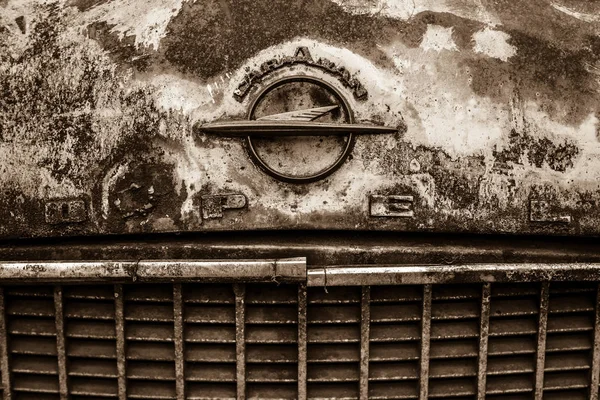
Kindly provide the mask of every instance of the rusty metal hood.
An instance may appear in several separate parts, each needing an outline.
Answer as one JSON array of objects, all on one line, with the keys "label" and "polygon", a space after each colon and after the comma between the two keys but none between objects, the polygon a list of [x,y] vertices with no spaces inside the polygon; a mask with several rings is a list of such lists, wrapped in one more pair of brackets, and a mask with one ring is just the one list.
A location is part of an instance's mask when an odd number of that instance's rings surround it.
[{"label": "rusty metal hood", "polygon": [[[4,238],[146,232],[278,229],[327,229],[591,235],[600,234],[600,3],[581,0],[445,1],[405,0],[311,0],[307,1],[219,0],[70,0],[66,1],[0,0],[0,236]],[[303,131],[298,137],[265,137],[266,126],[278,133]]]}]

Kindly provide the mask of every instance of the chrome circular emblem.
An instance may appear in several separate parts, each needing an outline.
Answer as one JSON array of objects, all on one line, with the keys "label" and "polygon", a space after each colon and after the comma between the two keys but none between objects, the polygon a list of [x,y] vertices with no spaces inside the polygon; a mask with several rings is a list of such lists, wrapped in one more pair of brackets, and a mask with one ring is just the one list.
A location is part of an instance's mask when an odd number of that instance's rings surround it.
[{"label": "chrome circular emblem", "polygon": [[[265,172],[279,180],[297,183],[317,181],[327,176],[341,166],[352,150],[354,139],[353,133],[343,130],[343,125],[354,123],[352,113],[343,96],[330,85],[319,79],[308,77],[288,77],[271,84],[260,93],[250,108],[248,119],[252,121],[270,123],[273,127],[269,135],[247,135],[247,141],[250,155]],[[333,135],[332,128],[336,131]]]},{"label": "chrome circular emblem", "polygon": [[200,126],[200,131],[227,136],[246,137],[249,155],[261,169],[278,180],[294,183],[305,183],[312,182],[325,178],[341,166],[350,154],[353,148],[355,134],[368,134],[395,133],[399,129],[381,126],[356,124],[351,110],[347,101],[338,90],[328,83],[320,79],[308,76],[291,76],[275,81],[262,90],[251,104],[246,121],[216,122]]}]

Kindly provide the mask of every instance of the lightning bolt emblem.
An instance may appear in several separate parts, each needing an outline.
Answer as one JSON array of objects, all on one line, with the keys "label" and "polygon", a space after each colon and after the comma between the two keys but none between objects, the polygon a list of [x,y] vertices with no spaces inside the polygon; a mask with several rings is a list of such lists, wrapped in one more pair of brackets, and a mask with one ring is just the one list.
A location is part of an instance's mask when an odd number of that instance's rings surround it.
[{"label": "lightning bolt emblem", "polygon": [[276,114],[261,117],[256,120],[261,121],[279,121],[283,120],[294,121],[313,121],[318,118],[340,107],[337,105],[332,105],[330,106],[320,107],[295,111]]},{"label": "lightning bolt emblem", "polygon": [[346,124],[322,122],[315,122],[316,119],[338,108],[338,104],[270,115],[253,120],[217,122],[197,126],[198,131],[225,136],[265,137],[288,136],[346,135],[351,134],[388,134],[398,132],[398,128],[373,125],[355,124]]}]

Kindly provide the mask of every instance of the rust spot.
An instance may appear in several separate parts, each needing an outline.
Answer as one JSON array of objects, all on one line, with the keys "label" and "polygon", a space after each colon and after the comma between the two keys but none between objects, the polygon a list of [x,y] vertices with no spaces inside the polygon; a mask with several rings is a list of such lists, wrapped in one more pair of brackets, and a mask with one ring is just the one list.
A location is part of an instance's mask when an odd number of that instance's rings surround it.
[{"label": "rust spot", "polygon": [[178,194],[174,180],[174,165],[162,162],[155,149],[154,154],[148,154],[142,159],[132,161],[128,164],[126,171],[117,177],[112,184],[108,183],[108,187],[102,187],[99,196],[98,203],[101,209],[104,202],[108,203],[107,223],[113,228],[118,227],[130,232],[174,230],[180,219],[180,206],[186,195],[185,188]]},{"label": "rust spot", "polygon": [[496,148],[494,152],[496,167],[506,167],[508,163],[519,164],[523,164],[525,156],[530,164],[538,168],[548,165],[552,169],[556,171],[563,172],[573,167],[574,160],[581,150],[572,142],[566,139],[562,142],[558,144],[545,137],[539,138],[533,137],[527,134],[520,133],[513,129],[510,134],[508,146],[503,149]]}]

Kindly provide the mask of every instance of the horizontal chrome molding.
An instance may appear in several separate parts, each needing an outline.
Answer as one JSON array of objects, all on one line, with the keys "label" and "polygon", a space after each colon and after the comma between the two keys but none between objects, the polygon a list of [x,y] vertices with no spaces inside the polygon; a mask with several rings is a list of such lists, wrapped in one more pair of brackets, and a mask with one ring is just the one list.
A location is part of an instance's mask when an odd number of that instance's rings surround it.
[{"label": "horizontal chrome molding", "polygon": [[20,282],[25,280],[29,282],[101,282],[105,281],[116,282],[155,281],[210,281],[293,282],[306,280],[306,257],[284,259],[240,260],[151,260],[129,261],[59,261],[37,262],[0,262],[0,282]]},{"label": "horizontal chrome molding", "polygon": [[359,265],[314,267],[308,270],[305,257],[292,258],[248,260],[152,260],[128,261],[62,261],[0,262],[0,283],[39,282],[45,283],[80,282],[113,282],[120,283],[153,281],[158,282],[190,282],[195,281],[212,282],[307,282],[307,286],[380,285],[508,282],[571,281],[600,281],[600,263],[502,263],[422,266],[408,265]]},{"label": "horizontal chrome molding", "polygon": [[352,124],[323,123],[317,122],[253,120],[251,121],[239,121],[217,122],[203,125],[196,128],[200,131],[212,134],[218,134],[222,136],[265,137],[300,136],[315,136],[359,134],[392,134],[398,132],[398,128],[389,127],[374,125]]},{"label": "horizontal chrome molding", "polygon": [[600,263],[558,263],[554,264],[540,263],[492,263],[488,264],[413,266],[409,265],[341,266],[322,267],[308,270],[307,275],[307,286],[313,286],[383,285],[422,284],[501,282],[575,281],[595,281],[600,280]]}]

